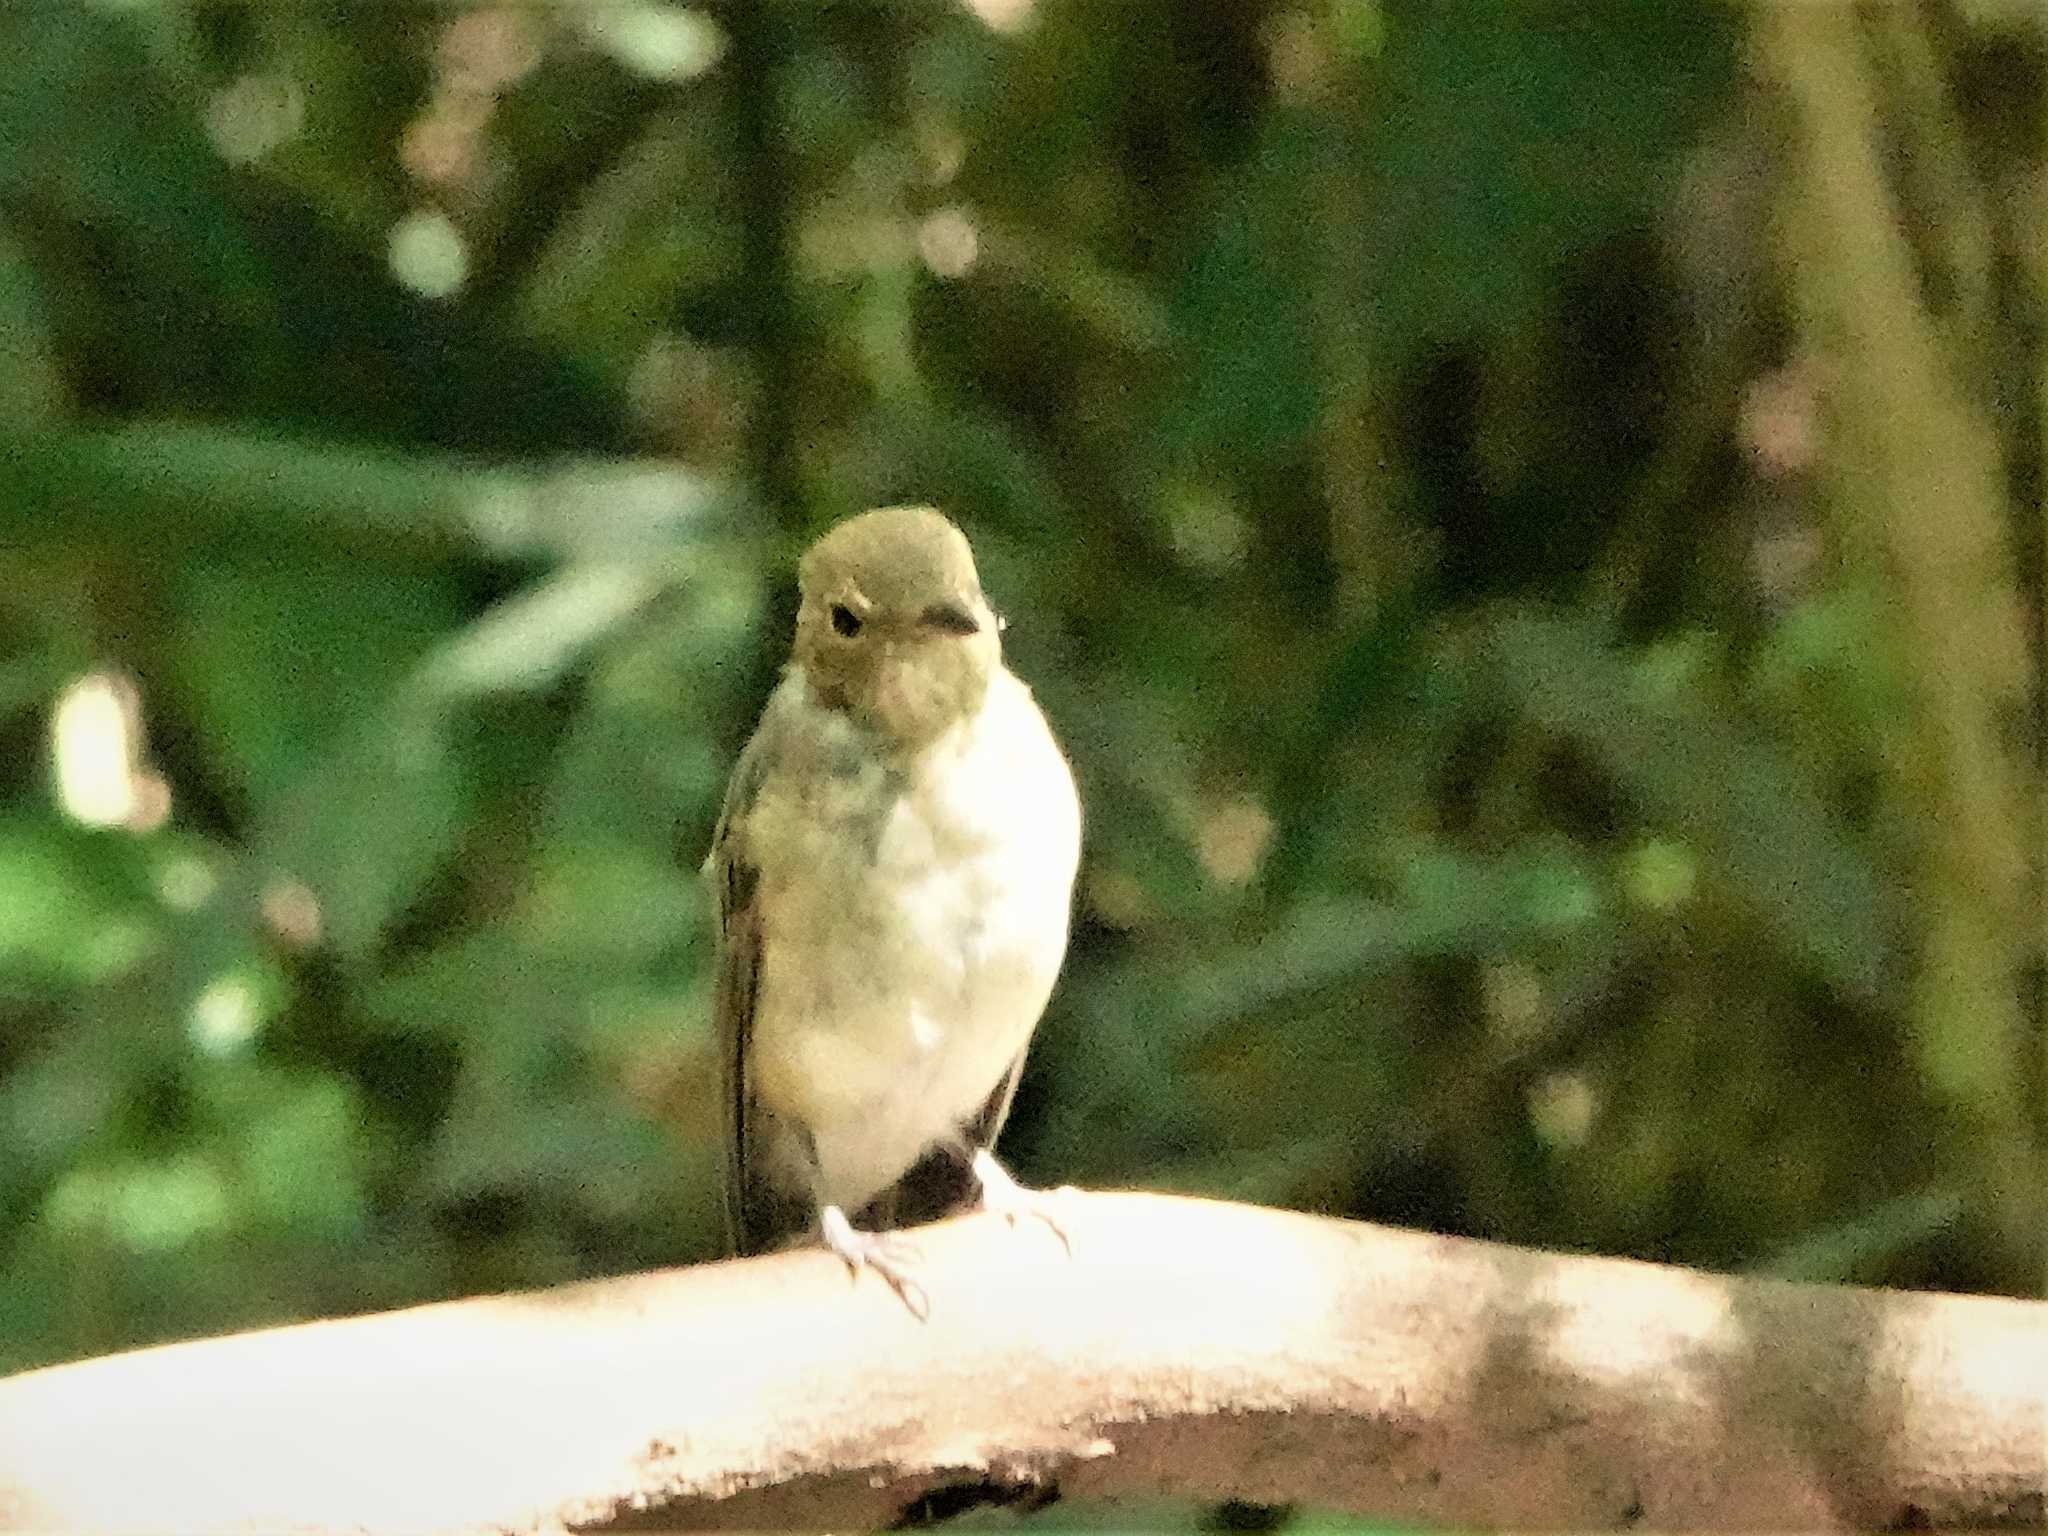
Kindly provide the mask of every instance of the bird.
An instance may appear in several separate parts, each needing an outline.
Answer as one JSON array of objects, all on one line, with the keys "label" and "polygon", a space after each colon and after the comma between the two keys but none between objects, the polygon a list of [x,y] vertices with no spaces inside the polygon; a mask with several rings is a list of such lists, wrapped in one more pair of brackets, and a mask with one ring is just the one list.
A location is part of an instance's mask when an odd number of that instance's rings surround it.
[{"label": "bird", "polygon": [[1030,689],[1002,663],[1002,620],[984,596],[968,539],[935,507],[898,505],[855,515],[824,532],[798,562],[799,604],[790,659],[733,771],[706,864],[718,918],[714,1013],[723,1071],[726,1212],[732,1251],[755,1255],[814,1235],[852,1271],[875,1270],[920,1317],[930,1304],[914,1275],[916,1252],[895,1230],[968,1204],[1041,1217],[1066,1241],[1054,1206],[1012,1179],[993,1154],[1029,1045],[1063,962],[1081,846],[1081,807],[1073,773]]}]

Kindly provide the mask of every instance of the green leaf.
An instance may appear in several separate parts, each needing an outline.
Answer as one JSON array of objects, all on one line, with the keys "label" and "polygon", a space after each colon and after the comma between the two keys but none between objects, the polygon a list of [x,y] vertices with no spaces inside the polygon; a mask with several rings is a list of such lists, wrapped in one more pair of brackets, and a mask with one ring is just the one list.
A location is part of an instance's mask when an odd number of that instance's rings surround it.
[{"label": "green leaf", "polygon": [[276,804],[363,719],[378,713],[436,639],[455,626],[462,601],[450,574],[357,563],[306,551],[289,563],[252,556],[196,558],[186,563],[176,584],[174,607],[181,687],[194,703],[218,764],[259,810]]},{"label": "green leaf", "polygon": [[0,221],[0,420],[21,426],[46,424],[56,413],[66,398],[60,361],[50,333],[48,310],[28,254],[10,225]]},{"label": "green leaf", "polygon": [[237,1202],[251,1223],[303,1238],[344,1238],[359,1232],[368,1209],[361,1168],[364,1110],[355,1089],[345,1079],[326,1072],[241,1059],[227,1061],[199,1057],[186,1071],[195,1098],[206,1110],[207,1135],[221,1147],[224,1160],[231,1167]]},{"label": "green leaf", "polygon": [[1176,339],[1172,317],[1144,284],[1110,267],[1085,247],[1069,239],[1047,239],[1021,223],[996,223],[979,230],[981,276],[1013,283],[1036,296],[1056,314],[1104,346],[1139,354],[1157,353]]},{"label": "green leaf", "polygon": [[543,851],[518,917],[517,930],[536,955],[614,961],[625,974],[627,967],[652,962],[683,947],[709,923],[697,870],[679,865],[664,847],[587,844],[578,846],[552,846]]},{"label": "green leaf", "polygon": [[374,562],[411,565],[462,558],[596,558],[651,554],[725,529],[738,500],[734,491],[678,466],[654,461],[570,461],[542,470],[283,436],[269,430],[157,423],[110,429],[52,428],[30,434],[0,430],[0,538],[99,540],[129,548],[144,538],[155,548],[227,543],[235,548],[329,549]]},{"label": "green leaf", "polygon": [[1773,745],[1719,711],[1698,686],[1645,695],[1636,658],[1612,645],[1608,632],[1594,621],[1516,610],[1495,620],[1483,645],[1481,660],[1524,720],[1583,745],[1646,812],[1678,830],[1696,850],[1703,873],[1717,870],[1732,895],[1752,910],[1761,936],[1804,962],[1846,996],[1866,1002],[1882,998],[1896,960],[1887,939],[1888,904],[1874,873],[1813,788]]},{"label": "green leaf", "polygon": [[1910,1194],[1894,1199],[1839,1225],[1803,1236],[1755,1266],[1753,1272],[1779,1279],[1818,1283],[1845,1283],[1882,1272],[1883,1266],[1904,1251],[1956,1226],[1966,1212],[1963,1199],[1952,1192]]},{"label": "green leaf", "polygon": [[500,1071],[523,1078],[547,1076],[564,1057],[569,1042],[579,1038],[597,995],[623,979],[617,954],[562,947],[547,949],[532,947],[507,923],[497,923],[446,941],[388,970],[357,992],[364,1013],[396,1031],[434,1036],[460,1043],[467,1051],[488,1051]]},{"label": "green leaf", "polygon": [[[10,7],[0,13],[0,45],[9,61],[0,90],[0,187],[46,212],[118,237],[156,281],[187,295],[188,307],[156,318],[167,339],[201,312],[228,312],[252,327],[281,327],[273,272],[242,231],[228,170],[200,131],[198,119],[165,91],[136,24],[101,7],[70,5],[55,7]],[[150,349],[158,365],[184,374],[206,364],[187,344]],[[111,339],[140,360],[151,337],[124,336]]]},{"label": "green leaf", "polygon": [[142,846],[122,832],[83,832],[56,822],[19,817],[0,821],[0,970],[59,982],[92,983],[118,974],[161,941],[163,915],[148,890]]},{"label": "green leaf", "polygon": [[[622,375],[641,357],[678,293],[700,292],[735,280],[742,266],[739,230],[717,195],[721,188],[715,169],[725,146],[720,125],[699,113],[660,113],[604,171],[580,189],[575,205],[557,215],[553,231],[524,275],[518,300],[521,317],[531,331],[580,354],[600,357]],[[560,133],[559,112],[538,119],[546,129]]]},{"label": "green leaf", "polygon": [[365,953],[458,844],[474,811],[475,777],[450,739],[449,723],[414,709],[365,715],[260,818],[255,844],[260,863],[304,885],[317,901],[321,938],[341,955]]},{"label": "green leaf", "polygon": [[1603,916],[1598,889],[1572,850],[1559,847],[1495,861],[1420,850],[1402,863],[1405,902],[1329,898],[1306,900],[1256,935],[1207,955],[1141,960],[1090,987],[1083,1007],[1102,1030],[1122,1035],[1130,1018],[1144,1017],[1148,1048],[1179,1051],[1222,1024],[1323,988],[1417,959],[1500,951],[1582,926]]},{"label": "green leaf", "polygon": [[1314,707],[1298,729],[1275,740],[1269,757],[1270,801],[1280,830],[1264,877],[1268,893],[1283,901],[1295,895],[1320,852],[1326,826],[1340,819],[1330,814],[1332,799],[1351,786],[1343,781],[1347,741],[1387,742],[1427,714],[1445,714],[1446,696],[1463,685],[1462,677],[1446,677],[1445,669],[1428,667],[1424,639],[1425,616],[1413,589],[1404,589],[1359,622],[1323,665],[1313,693]]},{"label": "green leaf", "polygon": [[[605,1217],[645,1208],[652,1177],[675,1166],[675,1149],[660,1128],[626,1113],[616,1097],[522,1094],[501,1083],[461,1092],[433,1149],[424,1187],[439,1199],[458,1199],[502,1191],[552,1195]],[[701,1197],[702,1185],[697,1191],[678,1189],[678,1199]]]},{"label": "green leaf", "polygon": [[1385,341],[1398,348],[1435,333],[1464,334],[1518,322],[1544,305],[1561,263],[1647,218],[1677,156],[1738,76],[1740,34],[1732,8],[1633,0],[1591,8],[1501,5],[1492,0],[1386,0],[1379,66],[1367,73],[1362,124],[1371,227],[1361,232],[1359,302],[1367,306]]},{"label": "green leaf", "polygon": [[537,581],[439,645],[420,667],[411,689],[418,697],[448,704],[506,693],[538,691],[556,682],[601,641],[638,614],[666,589],[665,573],[647,566],[585,561]]},{"label": "green leaf", "polygon": [[214,1157],[199,1149],[182,1149],[160,1159],[125,1157],[75,1167],[58,1181],[43,1204],[41,1216],[56,1233],[105,1241],[132,1254],[160,1255],[229,1229],[236,1223],[235,1198],[228,1178]]},{"label": "green leaf", "polygon": [[703,849],[682,850],[675,840],[687,830],[706,837],[722,795],[729,754],[738,745],[726,735],[738,709],[758,707],[757,683],[766,683],[757,652],[764,593],[755,567],[722,557],[693,562],[687,579],[638,627],[596,658],[583,692],[584,708],[559,751],[547,797],[543,827],[550,840],[572,848],[614,843],[657,853],[693,873]]},{"label": "green leaf", "polygon": [[1223,199],[1212,231],[1183,277],[1173,300],[1175,331],[1192,339],[1183,372],[1189,388],[1169,422],[1171,439],[1209,454],[1259,458],[1283,452],[1310,434],[1321,412],[1322,388],[1316,367],[1321,343],[1314,307],[1319,278],[1312,217],[1300,205],[1304,181],[1323,153],[1326,127],[1301,114],[1275,113],[1267,121],[1256,153]]},{"label": "green leaf", "polygon": [[0,1163],[0,1192],[14,1197],[17,1180],[25,1184],[76,1163],[115,1126],[134,1063],[121,1055],[121,1046],[138,1055],[134,1042],[113,1038],[114,1030],[86,1028],[73,1030],[14,1064],[0,1080],[0,1143],[9,1150]]}]

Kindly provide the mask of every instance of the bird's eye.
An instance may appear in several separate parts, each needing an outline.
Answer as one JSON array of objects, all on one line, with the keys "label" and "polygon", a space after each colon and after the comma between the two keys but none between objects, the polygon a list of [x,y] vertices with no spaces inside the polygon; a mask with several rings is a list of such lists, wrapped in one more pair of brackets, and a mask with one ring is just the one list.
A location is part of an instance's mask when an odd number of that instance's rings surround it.
[{"label": "bird's eye", "polygon": [[829,613],[829,618],[833,631],[843,638],[853,638],[860,633],[863,626],[862,618],[845,604],[832,604]]}]

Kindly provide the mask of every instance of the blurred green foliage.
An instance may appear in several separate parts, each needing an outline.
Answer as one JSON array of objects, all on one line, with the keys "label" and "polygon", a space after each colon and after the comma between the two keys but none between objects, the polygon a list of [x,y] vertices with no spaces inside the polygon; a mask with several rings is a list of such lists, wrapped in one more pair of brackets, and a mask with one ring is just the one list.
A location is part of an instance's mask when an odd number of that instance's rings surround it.
[{"label": "blurred green foliage", "polygon": [[[1987,1163],[2041,1170],[2038,912],[2002,936],[2023,1036],[1957,1035],[1976,1058],[1942,1082],[1915,997],[1940,896],[1915,876],[1942,852],[1897,769],[1925,716],[1885,578],[1840,552],[1861,505],[1831,489],[1824,377],[1787,301],[1770,223],[1791,176],[1735,10],[1647,1],[1578,8],[1367,0],[908,0],[280,6],[228,0],[44,3],[0,15],[0,1300],[0,1369],[186,1334],[702,1258],[718,1249],[707,919],[696,873],[724,782],[785,646],[793,552],[829,519],[887,500],[936,500],[969,527],[1012,647],[1077,761],[1090,821],[1075,944],[1005,1143],[1027,1178],[1200,1190],[1528,1242],[1833,1278],[2026,1289],[2034,1233],[1977,1182]],[[2040,174],[2039,145],[1997,135],[2015,101],[2040,105],[2037,40],[1948,21],[1937,41],[1982,180]],[[2038,376],[1989,398],[2017,549],[2038,543]],[[2038,797],[2031,724],[1999,748]],[[2039,300],[2014,278],[1996,301],[2036,325]]]}]

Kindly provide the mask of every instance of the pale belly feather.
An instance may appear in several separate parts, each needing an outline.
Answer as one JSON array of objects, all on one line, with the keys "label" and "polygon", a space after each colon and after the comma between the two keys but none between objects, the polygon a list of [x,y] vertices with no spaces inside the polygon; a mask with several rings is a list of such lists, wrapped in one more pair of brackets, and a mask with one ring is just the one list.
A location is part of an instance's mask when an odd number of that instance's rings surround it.
[{"label": "pale belly feather", "polygon": [[[1005,676],[972,730],[936,750],[867,839],[845,835],[875,785],[842,784],[842,815],[819,815],[818,795],[810,796],[807,833],[781,842],[800,856],[762,875],[762,970],[754,1029],[755,1094],[780,1121],[807,1129],[816,1158],[816,1199],[852,1210],[871,1200],[981,1107],[1027,1042],[1052,990],[1064,950],[1080,829],[1071,779],[1023,686]],[[791,1138],[775,1152],[787,1172],[810,1179],[809,1161]]]}]

